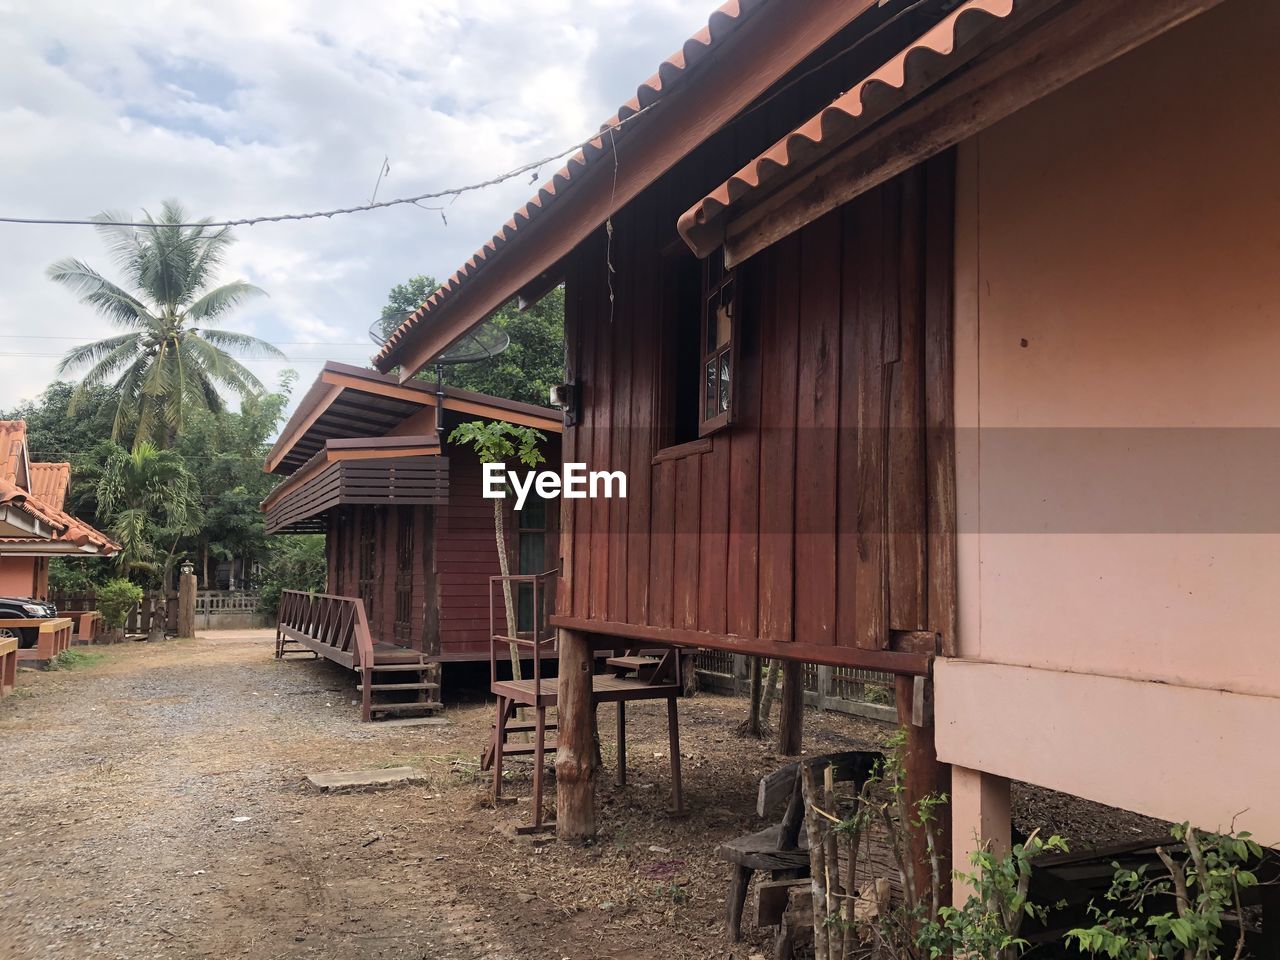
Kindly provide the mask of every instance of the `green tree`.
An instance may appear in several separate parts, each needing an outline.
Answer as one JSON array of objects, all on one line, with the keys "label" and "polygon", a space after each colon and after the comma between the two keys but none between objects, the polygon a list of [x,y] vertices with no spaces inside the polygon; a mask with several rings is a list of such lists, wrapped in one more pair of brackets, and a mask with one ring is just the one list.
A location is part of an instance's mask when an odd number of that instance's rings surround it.
[{"label": "green tree", "polygon": [[[507,463],[517,460],[527,466],[534,467],[546,460],[537,445],[546,439],[545,435],[532,428],[500,421],[478,421],[462,423],[451,432],[448,442],[472,448],[482,463]],[[518,631],[514,600],[510,582],[509,557],[504,520],[503,499],[493,498],[495,536],[503,585],[504,609],[508,630],[513,638]],[[513,678],[521,679],[520,659],[517,644],[512,640],[510,650]]]},{"label": "green tree", "polygon": [[196,564],[203,586],[210,589],[212,564],[228,560],[239,567],[238,579],[242,582],[249,578],[256,563],[268,557],[277,540],[268,541],[260,505],[279,480],[261,469],[272,439],[281,421],[297,374],[286,370],[277,390],[243,400],[238,411],[195,411],[182,435],[178,437],[173,449],[182,456],[201,493],[202,513],[200,528],[180,545]]},{"label": "green tree", "polygon": [[281,592],[285,590],[297,590],[309,592],[322,592],[326,586],[327,564],[325,537],[321,534],[278,535],[273,542],[260,587],[261,607],[273,616],[278,612]]},{"label": "green tree", "polygon": [[[512,300],[496,312],[488,322],[510,336],[510,346],[498,357],[448,368],[445,379],[452,386],[524,402],[547,405],[550,388],[564,381],[564,290],[558,286],[528,310],[520,311]],[[386,337],[399,326],[407,314],[416,310],[440,285],[431,276],[420,275],[392,288],[381,316],[382,335]],[[435,380],[435,371],[429,367],[418,374],[418,379]]]},{"label": "green tree", "polygon": [[[99,511],[109,519],[109,532],[122,547],[116,563],[127,573],[144,576],[161,584],[166,584],[180,538],[197,528],[200,513],[196,483],[179,456],[173,451],[159,449],[145,440],[129,452],[118,448],[106,462],[98,490]],[[166,544],[171,544],[166,554],[161,552]]]},{"label": "green tree", "polygon": [[95,217],[114,261],[136,294],[113,282],[82,261],[70,257],[50,265],[48,277],[80,295],[80,300],[125,332],[71,349],[59,364],[60,373],[88,367],[71,402],[72,414],[93,388],[111,382],[117,398],[111,438],[168,447],[184,426],[192,409],[223,410],[222,387],[244,398],[262,392],[260,380],[232,356],[233,351],[244,356],[281,357],[279,349],[255,337],[208,325],[225,319],[236,306],[263,291],[241,279],[214,287],[215,275],[233,241],[230,231],[206,226],[182,227],[189,217],[178,203],[166,200],[158,220],[144,212],[145,228],[113,226],[110,222],[129,220],[127,214],[103,213]]}]

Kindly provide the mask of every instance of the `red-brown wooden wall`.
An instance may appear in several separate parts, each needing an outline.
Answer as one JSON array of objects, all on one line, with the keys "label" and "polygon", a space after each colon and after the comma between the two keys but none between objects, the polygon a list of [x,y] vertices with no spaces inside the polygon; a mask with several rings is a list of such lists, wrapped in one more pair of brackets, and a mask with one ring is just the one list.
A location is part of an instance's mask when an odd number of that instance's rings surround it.
[{"label": "red-brown wooden wall", "polygon": [[[672,344],[662,342],[671,296],[675,218],[733,166],[733,138],[723,136],[702,148],[614,217],[611,250],[604,231],[575,251],[566,264],[567,335],[573,375],[582,393],[581,422],[565,433],[564,459],[628,473],[628,500],[579,500],[564,505],[559,623],[579,629],[840,664],[868,662],[863,652],[897,647],[900,631],[932,631],[951,644],[954,615],[950,493],[950,296],[952,201],[949,157],[888,183],[753,258],[740,268],[734,423],[710,438],[709,450],[653,462],[670,438]],[[607,259],[613,263],[612,303]]]},{"label": "red-brown wooden wall", "polygon": [[[450,448],[449,504],[443,507],[407,506],[352,506],[336,509],[327,536],[329,593],[360,597],[360,548],[366,516],[372,515],[375,535],[375,591],[366,611],[374,641],[409,645],[441,660],[485,660],[489,657],[488,578],[500,573],[493,523],[492,501],[481,497],[481,467],[473,453],[456,448]],[[396,637],[396,586],[401,519],[410,514],[414,523],[411,631],[407,642]],[[548,502],[547,569],[555,568],[558,539],[558,503]],[[515,520],[509,499],[506,515],[508,544],[517,549]],[[559,442],[552,436],[545,454],[552,465],[558,465]],[[497,613],[500,628],[505,622],[499,602]]]}]

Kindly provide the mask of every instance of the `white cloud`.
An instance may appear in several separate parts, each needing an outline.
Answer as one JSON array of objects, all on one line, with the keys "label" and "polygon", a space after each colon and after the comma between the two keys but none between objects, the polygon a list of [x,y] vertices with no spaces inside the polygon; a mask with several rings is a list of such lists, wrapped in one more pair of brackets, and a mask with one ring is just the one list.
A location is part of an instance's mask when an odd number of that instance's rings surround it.
[{"label": "white cloud", "polygon": [[[79,217],[107,209],[135,212],[177,197],[195,214],[231,217],[348,206],[367,201],[383,157],[390,157],[391,173],[378,190],[383,198],[474,182],[565,147],[592,132],[688,35],[705,23],[709,0],[547,0],[534,6],[501,0],[385,0],[374,5],[320,0],[239,0],[207,5],[141,0],[125,5],[72,0],[27,3],[0,0],[0,165],[5,215]],[[418,272],[450,275],[533,191],[524,177],[499,187],[461,197],[449,206],[447,227],[437,213],[407,207],[322,221],[241,228],[227,274],[255,281],[271,294],[238,314],[234,326],[277,341],[316,344],[285,348],[296,356],[357,360],[373,352],[365,333],[391,286]],[[91,228],[0,226],[0,409],[35,395],[55,376],[56,357],[19,354],[56,354],[74,342],[29,336],[95,338],[107,334],[105,323],[44,277],[49,262],[75,255],[111,273],[103,247]],[[273,380],[279,365],[254,363],[261,375]],[[299,361],[304,383],[318,365]]]}]

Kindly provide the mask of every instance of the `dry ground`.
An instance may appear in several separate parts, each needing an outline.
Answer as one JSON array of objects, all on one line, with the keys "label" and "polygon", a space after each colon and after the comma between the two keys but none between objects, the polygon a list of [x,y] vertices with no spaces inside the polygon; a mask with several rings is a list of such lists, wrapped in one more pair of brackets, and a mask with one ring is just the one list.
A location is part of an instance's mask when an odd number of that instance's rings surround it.
[{"label": "dry ground", "polygon": [[[511,827],[529,816],[527,802],[493,809],[475,763],[492,715],[483,702],[450,706],[448,727],[398,728],[358,723],[351,675],[321,661],[274,661],[269,633],[104,647],[97,662],[71,671],[21,673],[19,693],[0,707],[0,959],[305,958],[380,960],[638,960],[650,957],[743,960],[762,948],[765,937],[731,948],[724,940],[722,916],[726,869],[713,853],[719,841],[761,827],[752,814],[757,779],[783,761],[767,745],[733,735],[746,701],[703,694],[681,704],[685,787],[692,815],[684,821],[669,818],[664,705],[634,703],[628,711],[630,786],[612,787],[612,708],[601,707],[606,769],[602,772],[599,843],[584,849],[513,835]],[[1132,837],[1144,823],[1055,795],[1022,789],[1018,796],[1020,826],[1039,825],[1102,841]],[[308,772],[414,765],[428,772],[428,783],[378,792],[322,794],[303,785]],[[807,749],[819,751],[871,745],[889,731],[871,721],[809,713],[805,734]],[[529,764],[516,759],[509,793],[527,795]]]},{"label": "dry ground", "polygon": [[[612,787],[611,708],[601,708],[606,740],[598,844],[584,850],[512,835],[510,827],[529,815],[527,802],[492,810],[475,767],[492,713],[484,703],[451,706],[449,727],[395,728],[359,723],[348,674],[316,661],[275,662],[268,635],[105,647],[100,662],[63,672],[21,674],[21,694],[0,704],[0,804],[7,813],[0,823],[0,958],[302,957],[467,960],[471,958],[746,958],[754,947],[725,945],[721,917],[726,868],[713,855],[718,841],[760,827],[751,814],[758,777],[781,762],[767,746],[732,734],[746,707],[742,700],[704,695],[681,704],[685,785],[692,816],[683,821],[669,819],[665,716],[661,703],[630,706],[629,787]],[[428,784],[379,792],[321,794],[303,785],[308,772],[415,765],[430,773]],[[814,749],[847,747],[883,735],[882,726],[844,717],[811,716],[805,736]],[[527,794],[528,764],[515,760],[510,793]]]}]

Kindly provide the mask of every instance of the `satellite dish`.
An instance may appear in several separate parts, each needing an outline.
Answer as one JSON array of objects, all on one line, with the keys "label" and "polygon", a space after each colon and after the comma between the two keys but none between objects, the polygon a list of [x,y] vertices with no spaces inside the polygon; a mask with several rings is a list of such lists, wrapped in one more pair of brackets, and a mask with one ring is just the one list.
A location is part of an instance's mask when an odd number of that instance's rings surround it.
[{"label": "satellite dish", "polygon": [[433,362],[438,366],[471,363],[493,358],[504,352],[510,344],[509,334],[488,322],[475,328],[465,335],[435,358]]},{"label": "satellite dish", "polygon": [[[430,362],[438,367],[477,362],[495,357],[504,352],[511,343],[507,333],[491,323],[485,323],[473,329]],[[387,339],[382,333],[384,322],[383,318],[377,318],[369,327],[369,336],[376,345],[383,346]],[[399,318],[397,326],[414,313],[409,310]]]}]

